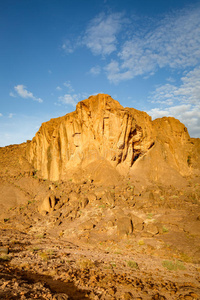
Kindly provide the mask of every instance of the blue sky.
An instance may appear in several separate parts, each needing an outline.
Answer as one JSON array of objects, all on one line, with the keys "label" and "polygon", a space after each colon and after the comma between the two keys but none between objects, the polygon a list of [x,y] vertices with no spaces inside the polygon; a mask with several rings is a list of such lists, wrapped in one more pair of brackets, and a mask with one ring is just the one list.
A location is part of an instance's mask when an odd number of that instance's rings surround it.
[{"label": "blue sky", "polygon": [[28,139],[32,139],[42,123],[52,118],[64,115],[74,110],[77,102],[97,93],[105,93],[110,95],[125,107],[133,107],[147,112],[153,119],[164,116],[174,116],[186,125],[192,137],[200,137],[200,1],[182,0],[122,0],[72,0],[0,0],[0,146],[23,142]]}]

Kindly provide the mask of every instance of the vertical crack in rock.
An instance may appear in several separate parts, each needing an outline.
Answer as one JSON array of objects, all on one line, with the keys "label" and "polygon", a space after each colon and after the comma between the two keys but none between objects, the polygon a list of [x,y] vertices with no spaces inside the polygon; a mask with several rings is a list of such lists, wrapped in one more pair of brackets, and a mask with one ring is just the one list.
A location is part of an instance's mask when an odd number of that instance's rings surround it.
[{"label": "vertical crack in rock", "polygon": [[[65,178],[73,169],[82,167],[86,168],[91,162],[104,161],[114,167],[121,166],[124,171],[134,167],[136,161],[140,158],[144,158],[139,160],[142,164],[146,155],[154,145],[157,152],[157,158],[151,158],[153,163],[159,159],[164,160],[178,171],[186,174],[188,170],[187,158],[188,154],[180,149],[180,145],[185,145],[190,138],[184,125],[174,118],[163,118],[152,121],[150,116],[145,113],[132,108],[123,108],[118,101],[113,99],[108,95],[100,94],[88,98],[78,103],[75,111],[64,116],[42,124],[32,141],[28,143],[26,153],[28,161],[37,169],[40,171],[41,177],[56,181]],[[174,152],[181,158],[181,163],[177,164]]]}]

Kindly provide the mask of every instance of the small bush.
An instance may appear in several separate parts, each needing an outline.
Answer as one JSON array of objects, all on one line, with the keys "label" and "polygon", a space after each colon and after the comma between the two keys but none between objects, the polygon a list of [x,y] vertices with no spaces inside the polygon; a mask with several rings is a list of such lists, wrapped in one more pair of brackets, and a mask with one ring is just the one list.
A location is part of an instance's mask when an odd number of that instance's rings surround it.
[{"label": "small bush", "polygon": [[166,260],[162,262],[163,267],[164,267],[171,271],[184,270],[186,269],[182,262],[177,260],[177,261],[174,262]]},{"label": "small bush", "polygon": [[139,240],[138,243],[139,246],[141,246],[145,244],[146,243],[142,240]]},{"label": "small bush", "polygon": [[149,213],[147,216],[148,219],[152,219],[153,215],[152,213]]},{"label": "small bush", "polygon": [[4,221],[5,223],[9,221],[11,219],[9,218],[4,218]]},{"label": "small bush", "polygon": [[95,266],[94,262],[89,259],[80,259],[78,262],[79,267],[82,269],[89,269],[95,267]]},{"label": "small bush", "polygon": [[41,258],[46,261],[49,260],[49,254],[45,252],[40,252],[38,253]]},{"label": "small bush", "polygon": [[128,267],[138,269],[139,268],[137,263],[134,261],[128,261],[127,264]]},{"label": "small bush", "polygon": [[110,264],[112,267],[116,267],[116,263],[115,262],[111,262]]},{"label": "small bush", "polygon": [[7,255],[0,255],[0,261],[10,261],[11,259],[12,258]]},{"label": "small bush", "polygon": [[45,238],[45,235],[44,234],[40,234],[36,236],[36,238],[41,239]]},{"label": "small bush", "polygon": [[99,204],[99,208],[106,208],[106,205],[104,204],[100,205]]},{"label": "small bush", "polygon": [[163,233],[167,233],[169,231],[167,227],[165,226],[162,227]]}]

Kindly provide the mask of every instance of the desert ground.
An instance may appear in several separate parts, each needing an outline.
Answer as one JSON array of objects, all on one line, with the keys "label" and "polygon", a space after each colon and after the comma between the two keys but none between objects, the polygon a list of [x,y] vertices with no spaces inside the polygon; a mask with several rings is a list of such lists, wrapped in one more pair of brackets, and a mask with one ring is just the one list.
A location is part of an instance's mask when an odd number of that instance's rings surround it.
[{"label": "desert ground", "polygon": [[52,181],[41,178],[25,157],[26,144],[21,144],[0,148],[0,189],[1,209],[0,232],[0,299],[137,299],[200,299],[200,210],[199,206],[200,192],[199,176],[195,176],[186,178],[187,185],[178,189],[172,186],[159,185],[155,183],[145,186],[142,181],[129,178],[123,176],[118,184],[106,186],[89,179],[75,182],[73,178],[66,181]]}]

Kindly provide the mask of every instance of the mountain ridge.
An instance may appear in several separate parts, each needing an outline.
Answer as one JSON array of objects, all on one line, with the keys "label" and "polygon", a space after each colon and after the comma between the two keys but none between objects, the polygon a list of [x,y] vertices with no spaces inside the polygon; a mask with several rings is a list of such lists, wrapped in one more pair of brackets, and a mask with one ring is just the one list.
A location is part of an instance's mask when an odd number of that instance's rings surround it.
[{"label": "mountain ridge", "polygon": [[[76,105],[76,110],[62,117],[53,119],[42,124],[32,141],[27,144],[27,148],[26,155],[29,162],[39,171],[42,178],[47,178],[54,181],[75,176],[80,172],[82,176],[91,177],[93,170],[88,166],[92,163],[100,164],[103,159],[105,164],[109,168],[111,173],[115,173],[119,175],[125,175],[129,174],[141,176],[142,171],[142,167],[151,180],[162,180],[162,176],[169,172],[173,178],[175,176],[181,180],[181,176],[188,176],[193,173],[192,166],[198,166],[192,161],[199,160],[199,153],[195,149],[196,139],[191,140],[186,127],[177,119],[170,117],[159,118],[153,121],[147,113],[131,108],[125,108],[117,101],[113,99],[108,94],[98,94],[81,101]],[[148,157],[148,167],[143,161]],[[152,147],[157,154],[152,156]],[[107,181],[102,173],[100,181],[104,179]],[[87,170],[86,175],[82,174]],[[95,181],[95,174],[93,175]]]}]

